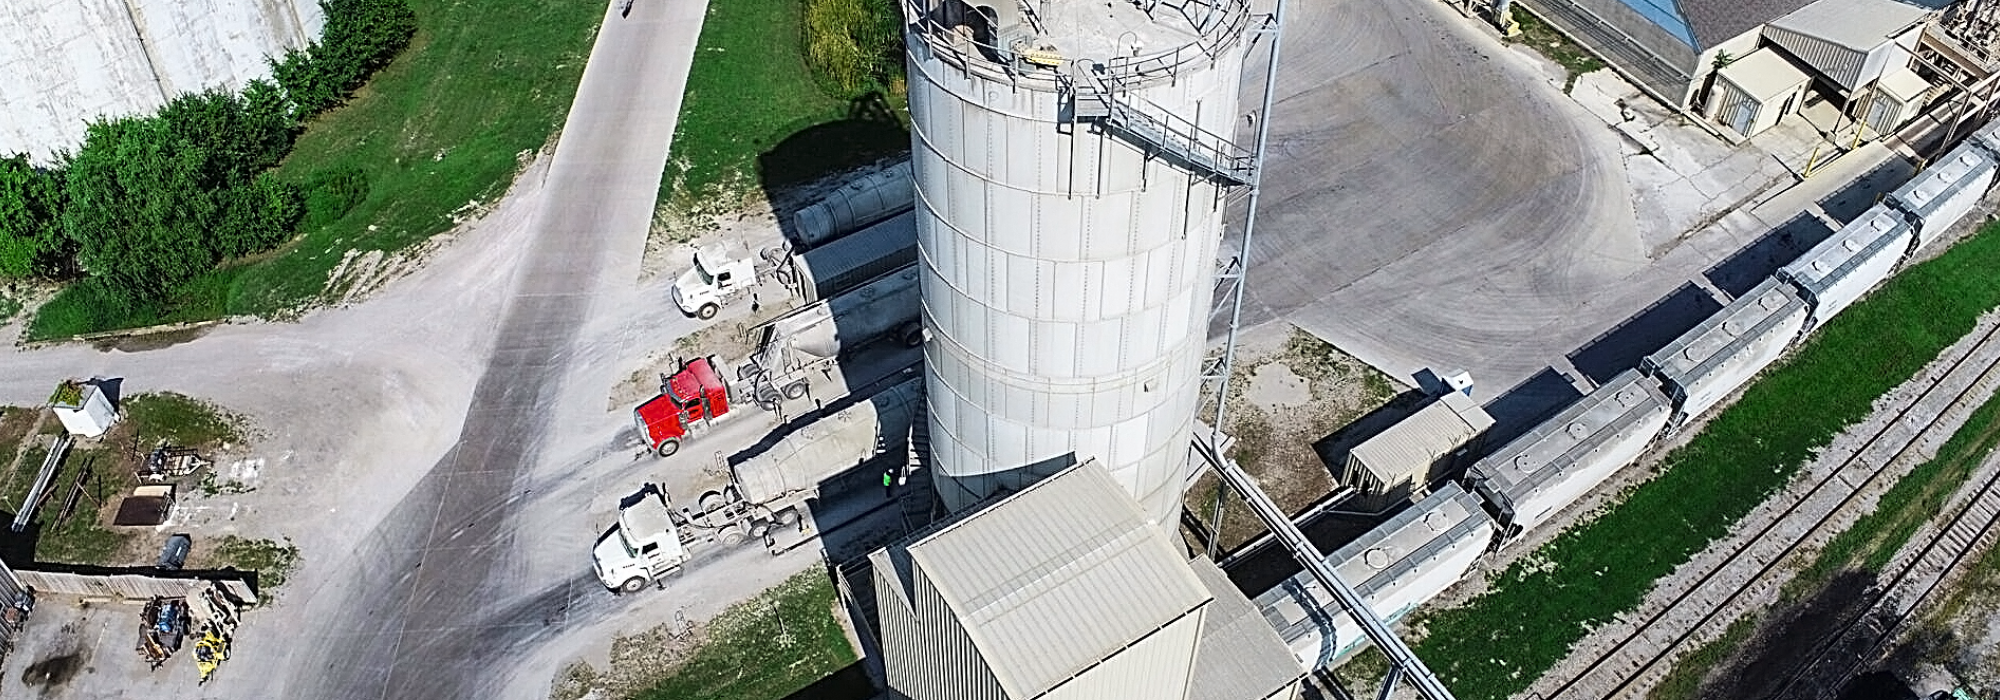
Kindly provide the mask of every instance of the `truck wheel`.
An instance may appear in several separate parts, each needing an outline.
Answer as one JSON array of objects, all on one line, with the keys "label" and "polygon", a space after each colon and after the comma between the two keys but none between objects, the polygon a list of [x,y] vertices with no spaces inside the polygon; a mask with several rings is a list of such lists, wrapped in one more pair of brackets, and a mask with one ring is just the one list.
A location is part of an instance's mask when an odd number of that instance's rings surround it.
[{"label": "truck wheel", "polygon": [[901,330],[902,342],[907,347],[917,347],[923,345],[925,341],[925,335],[923,327],[919,324],[913,324]]},{"label": "truck wheel", "polygon": [[799,518],[799,514],[795,508],[785,508],[773,514],[772,520],[778,527],[788,527],[795,524]]},{"label": "truck wheel", "polygon": [[740,545],[748,539],[747,535],[741,527],[732,525],[719,534],[720,543],[726,546],[733,546]]},{"label": "truck wheel", "polygon": [[657,456],[663,458],[668,457],[676,453],[680,447],[680,442],[678,439],[670,438],[659,443],[655,450]]},{"label": "truck wheel", "polygon": [[714,318],[719,311],[719,305],[712,303],[708,303],[703,305],[697,310],[696,315],[700,320],[708,320]]},{"label": "truck wheel", "polygon": [[808,393],[808,383],[802,380],[785,386],[783,390],[783,396],[787,399],[795,400],[803,397]]},{"label": "truck wheel", "polygon": [[644,589],[646,585],[646,581],[641,578],[635,577],[625,581],[618,589],[621,593],[636,593]]}]

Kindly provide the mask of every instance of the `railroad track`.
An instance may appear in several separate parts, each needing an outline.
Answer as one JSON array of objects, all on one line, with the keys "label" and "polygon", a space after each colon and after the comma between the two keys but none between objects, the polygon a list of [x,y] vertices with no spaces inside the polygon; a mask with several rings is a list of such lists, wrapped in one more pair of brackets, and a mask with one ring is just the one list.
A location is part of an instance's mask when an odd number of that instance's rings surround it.
[{"label": "railroad track", "polygon": [[[1614,698],[1640,695],[1671,669],[1670,661],[1700,631],[1731,620],[1719,617],[1751,590],[1765,592],[1783,583],[1772,579],[1791,555],[1817,536],[1828,536],[1827,525],[1838,515],[1851,516],[1882,475],[1912,468],[1910,457],[1922,447],[1940,445],[2000,383],[2000,324],[1988,329],[1943,371],[1933,373],[1923,389],[1835,466],[1814,477],[1809,487],[1753,532],[1736,538],[1737,544],[1686,587],[1605,648],[1594,653],[1582,670],[1539,696],[1550,698]],[[1799,492],[1794,488],[1781,492],[1780,497]]]},{"label": "railroad track", "polygon": [[1864,665],[1879,657],[1929,599],[1969,560],[1989,544],[2000,524],[2000,455],[1990,456],[1981,468],[1985,476],[1959,493],[1970,493],[1939,529],[1935,529],[1913,556],[1908,556],[1900,567],[1891,567],[1894,573],[1870,589],[1866,605],[1813,649],[1804,662],[1799,664],[1774,697],[1804,700],[1819,700],[1835,697]]}]

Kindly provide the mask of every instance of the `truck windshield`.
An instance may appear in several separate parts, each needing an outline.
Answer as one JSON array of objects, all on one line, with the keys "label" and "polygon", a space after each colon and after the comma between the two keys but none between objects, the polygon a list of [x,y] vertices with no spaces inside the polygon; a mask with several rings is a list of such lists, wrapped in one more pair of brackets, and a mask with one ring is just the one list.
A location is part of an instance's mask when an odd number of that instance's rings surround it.
[{"label": "truck windshield", "polygon": [[639,553],[632,543],[628,536],[627,531],[621,526],[617,532],[620,545],[628,556],[635,559],[639,557]]},{"label": "truck windshield", "polygon": [[715,281],[714,276],[706,269],[705,256],[698,254],[695,257],[695,264],[693,268],[700,279],[703,285],[713,285]]}]

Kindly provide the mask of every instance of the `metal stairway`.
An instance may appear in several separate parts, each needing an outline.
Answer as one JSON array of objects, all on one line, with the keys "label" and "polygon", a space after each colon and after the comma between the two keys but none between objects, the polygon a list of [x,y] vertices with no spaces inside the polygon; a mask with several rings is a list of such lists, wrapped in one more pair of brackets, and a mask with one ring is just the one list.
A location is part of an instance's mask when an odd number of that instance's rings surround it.
[{"label": "metal stairway", "polygon": [[1116,91],[1104,78],[1082,62],[1076,62],[1058,80],[1070,102],[1073,120],[1097,124],[1108,132],[1117,134],[1146,150],[1149,156],[1162,157],[1202,176],[1231,187],[1251,185],[1256,179],[1257,161],[1255,154],[1220,135],[1204,130],[1191,121],[1169,113],[1159,114],[1118,98]]},{"label": "metal stairway", "polygon": [[926,402],[920,400],[914,407],[907,442],[906,463],[902,471],[903,483],[899,489],[901,493],[898,504],[907,527],[911,531],[929,524],[933,518],[936,495],[931,482],[932,452]]}]

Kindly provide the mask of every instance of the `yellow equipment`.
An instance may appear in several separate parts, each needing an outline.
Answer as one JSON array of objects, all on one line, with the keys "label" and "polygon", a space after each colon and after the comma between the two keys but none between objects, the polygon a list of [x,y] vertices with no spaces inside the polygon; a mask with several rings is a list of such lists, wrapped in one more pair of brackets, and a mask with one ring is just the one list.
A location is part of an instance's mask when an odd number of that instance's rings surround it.
[{"label": "yellow equipment", "polygon": [[202,637],[194,645],[193,654],[200,676],[199,684],[205,684],[220,663],[227,659],[228,640],[211,627],[205,630]]}]

